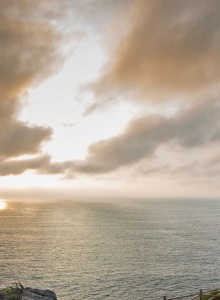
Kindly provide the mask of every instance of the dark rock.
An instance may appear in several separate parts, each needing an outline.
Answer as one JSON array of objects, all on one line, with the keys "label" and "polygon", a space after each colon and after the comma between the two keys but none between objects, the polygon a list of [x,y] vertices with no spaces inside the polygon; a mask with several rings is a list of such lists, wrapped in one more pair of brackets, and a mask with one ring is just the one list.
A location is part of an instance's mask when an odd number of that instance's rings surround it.
[{"label": "dark rock", "polygon": [[0,289],[0,300],[57,300],[57,296],[56,295],[53,291],[49,290],[36,289],[30,288],[25,288],[19,283],[20,284],[15,284],[12,286],[5,289]]},{"label": "dark rock", "polygon": [[56,294],[53,291],[49,290],[44,290],[29,288],[25,288],[23,291],[22,296],[22,300],[57,300]]}]

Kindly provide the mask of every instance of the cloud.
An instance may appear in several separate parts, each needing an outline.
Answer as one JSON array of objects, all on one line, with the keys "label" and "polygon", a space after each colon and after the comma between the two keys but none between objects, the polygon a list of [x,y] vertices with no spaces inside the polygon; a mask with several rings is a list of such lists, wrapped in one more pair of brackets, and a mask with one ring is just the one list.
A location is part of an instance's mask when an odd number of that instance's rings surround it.
[{"label": "cloud", "polygon": [[[0,42],[1,46],[0,51],[0,175],[15,174],[19,174],[30,169],[45,173],[44,169],[50,174],[62,173],[64,169],[71,165],[71,162],[57,163],[52,163],[50,157],[45,158],[40,155],[42,145],[50,139],[53,131],[48,127],[32,125],[18,120],[18,115],[23,103],[24,95],[28,90],[42,81],[59,68],[62,64],[64,60],[59,46],[70,38],[78,41],[87,35],[83,30],[79,30],[80,26],[76,26],[76,31],[73,24],[86,22],[85,17],[89,19],[87,26],[93,22],[97,29],[99,25],[95,25],[104,20],[105,16],[96,12],[108,7],[110,11],[115,11],[118,6],[117,1],[107,1],[104,6],[101,2],[97,5],[92,1],[89,0],[82,3],[74,0],[70,1],[63,1],[53,0],[49,2],[42,0],[37,1],[27,0],[20,1],[10,0],[0,0],[1,9],[0,14]],[[35,155],[38,157],[26,161],[18,157],[27,154]],[[104,14],[108,16],[109,23],[111,13]],[[74,126],[71,124],[64,124],[64,126]],[[74,15],[76,21],[71,21]],[[120,0],[120,3],[125,1]]]},{"label": "cloud", "polygon": [[74,162],[72,161],[56,162],[52,162],[51,156],[49,155],[41,155],[36,157],[28,159],[8,159],[10,160],[4,159],[0,160],[0,176],[17,175],[18,175],[30,170],[37,172],[39,174],[48,174],[52,175],[61,174],[68,174],[69,171],[73,169],[74,165]]},{"label": "cloud", "polygon": [[11,0],[7,1],[1,0],[0,23],[0,129],[0,174],[18,174],[30,168],[33,169],[39,159],[23,161],[10,161],[11,158],[15,158],[27,154],[39,154],[41,147],[52,136],[52,129],[42,126],[35,126],[18,120],[18,114],[22,106],[23,96],[27,90],[43,80],[60,66],[63,61],[59,48],[62,37],[58,29],[58,19],[60,6],[57,1],[49,4],[44,1],[29,1],[31,0],[17,1]]},{"label": "cloud", "polygon": [[[73,1],[30,1],[0,0],[1,9],[0,16],[0,176],[21,174],[27,170],[34,170],[39,174],[60,174],[69,177],[82,174],[91,175],[108,173],[123,167],[128,167],[152,158],[167,145],[174,144],[187,153],[194,150],[220,142],[219,99],[214,100],[208,95],[210,90],[218,84],[220,77],[220,55],[219,51],[220,45],[220,4],[219,0],[171,0],[167,1],[161,0],[150,1],[145,0]],[[113,101],[119,95],[124,101],[128,98],[134,102],[141,100],[154,102],[167,101],[178,95],[192,104],[169,117],[159,114],[137,117],[130,121],[123,132],[109,139],[99,141],[89,145],[87,157],[83,160],[72,160],[60,162],[53,162],[51,157],[42,155],[41,146],[51,138],[52,132],[50,128],[31,125],[18,120],[18,114],[22,106],[23,95],[31,87],[39,83],[59,68],[63,61],[59,47],[63,40],[59,21],[68,22],[71,18],[69,7],[72,7],[76,16],[82,11],[81,19],[103,32],[111,24],[117,9],[131,12],[131,19],[122,33],[115,33],[116,39],[120,35],[121,40],[117,48],[113,47],[113,51],[98,80],[90,85],[95,94],[97,101],[86,109],[84,116],[99,108],[99,102],[104,100]],[[169,168],[169,163],[152,165],[151,172],[157,172]],[[20,156],[27,154],[37,155],[31,159],[21,159]],[[75,35],[78,40],[83,36],[82,32],[77,31]],[[190,163],[184,165],[193,168]],[[67,127],[73,124],[62,124]]]},{"label": "cloud", "polygon": [[133,1],[133,14],[127,29],[127,35],[122,38],[117,48],[113,52],[104,68],[100,78],[89,86],[98,98],[98,102],[104,99],[107,101],[114,100],[119,94],[124,96],[125,99],[130,99],[136,102],[141,99],[154,102],[161,101],[168,101],[174,96],[186,96],[185,100],[200,93],[218,84],[220,77],[220,71],[219,67],[220,59],[220,33],[219,29],[220,23],[220,2],[217,0],[212,0],[208,1],[204,0],[199,1],[195,0],[171,0],[167,1],[161,0],[150,1],[140,0]]},{"label": "cloud", "polygon": [[[214,174],[219,174],[219,169],[217,161],[220,157],[215,155],[210,158],[200,161],[194,157],[202,156],[203,148],[207,149],[211,152],[213,145],[219,145],[220,139],[220,123],[219,119],[220,109],[220,103],[216,100],[208,99],[179,112],[171,117],[167,117],[162,115],[146,115],[130,121],[124,131],[120,134],[109,139],[99,141],[89,145],[87,157],[83,160],[72,160],[60,162],[53,162],[50,156],[41,156],[37,158],[28,160],[18,160],[4,161],[0,163],[0,174],[4,175],[11,174],[19,174],[27,170],[35,170],[39,174],[63,175],[67,178],[75,177],[81,174],[90,175],[105,174],[116,170],[122,167],[128,167],[140,164],[139,168],[140,174],[165,173],[175,174],[179,173],[184,174],[190,170],[191,174],[205,173]],[[175,147],[178,147],[178,153],[175,153]]]},{"label": "cloud", "polygon": [[38,153],[42,144],[46,142],[51,136],[52,130],[49,128],[38,126],[30,126],[25,123],[21,122],[15,122],[12,124],[8,124],[6,130],[0,134],[0,149],[1,157],[9,158],[10,157],[14,157],[27,154],[33,154]]},{"label": "cloud", "polygon": [[27,170],[36,170],[40,168],[40,167],[48,162],[48,158],[47,156],[43,156],[41,157],[34,158],[32,159],[20,160],[0,161],[0,175],[2,176],[13,175],[17,175],[22,173]]},{"label": "cloud", "polygon": [[38,169],[38,173],[41,174],[48,174],[52,175],[61,174],[68,176],[69,173],[73,173],[73,171],[75,168],[75,162],[73,161],[56,162],[52,162],[50,157],[48,157],[48,160]]},{"label": "cloud", "polygon": [[[203,167],[199,166],[201,162],[193,158],[196,151],[196,156],[202,155],[201,149],[206,148],[210,149],[216,144],[220,143],[220,123],[219,119],[220,109],[220,105],[217,100],[207,99],[206,101],[202,100],[197,104],[181,111],[171,117],[167,117],[162,115],[146,115],[130,121],[122,133],[109,139],[99,141],[89,145],[87,157],[83,161],[75,160],[56,163],[48,159],[37,171],[42,174],[63,174],[69,178],[71,174],[75,176],[81,174],[93,175],[98,174],[105,174],[116,170],[122,167],[127,167],[136,165],[142,161],[145,161],[146,168],[141,171],[147,174],[161,171],[171,173],[180,172],[184,173],[188,169],[198,168],[206,170],[210,167],[210,173],[213,165],[213,157],[209,160],[210,162],[205,161]],[[169,148],[169,155],[173,158],[168,160],[166,155],[161,154],[165,146]],[[175,154],[175,147],[178,147],[180,154]],[[175,158],[180,157],[180,161],[176,162]],[[156,156],[158,152],[159,158]],[[160,158],[162,155],[162,162]]]},{"label": "cloud", "polygon": [[[146,115],[135,119],[129,122],[124,132],[110,139],[99,141],[91,145],[88,149],[88,156],[84,161],[76,162],[75,168],[76,172],[92,174],[107,173],[122,167],[126,167],[146,161],[151,168],[146,173],[154,172],[158,174],[162,172],[180,173],[184,174],[190,168],[191,174],[218,173],[212,164],[204,164],[193,158],[192,149],[196,149],[198,157],[202,152],[204,147],[211,151],[213,144],[219,143],[220,137],[220,126],[219,117],[220,113],[218,84],[220,77],[220,71],[218,67],[220,62],[220,28],[220,2],[216,0],[207,1],[187,0],[157,0],[153,1],[137,0],[124,6],[132,11],[130,21],[126,29],[126,34],[122,36],[118,46],[114,48],[98,79],[86,87],[93,91],[95,100],[84,113],[88,114],[112,102],[129,100],[136,104],[141,101],[143,110],[146,103],[156,104],[162,102],[165,108],[169,108],[170,101],[177,100],[182,101],[180,110],[171,116],[157,115]],[[187,159],[181,163],[166,161],[167,157],[161,156],[161,150],[167,146],[170,150],[169,155],[175,158],[181,157]],[[182,156],[176,154],[169,145],[178,145]],[[213,91],[217,98],[213,100]],[[116,40],[119,33],[115,32]]]},{"label": "cloud", "polygon": [[92,174],[109,172],[117,169],[123,166],[128,166],[137,163],[143,159],[152,157],[161,146],[171,143],[175,143],[185,149],[189,150],[200,146],[209,145],[220,141],[220,123],[219,119],[220,107],[219,102],[214,100],[208,100],[202,102],[182,111],[171,117],[167,117],[159,115],[144,116],[131,121],[126,128],[121,134],[110,139],[99,141],[91,145],[88,149],[88,155],[85,161],[75,162],[75,171],[78,172]]},{"label": "cloud", "polygon": [[35,84],[43,79],[55,69],[56,69],[60,62],[59,56],[60,58],[58,47],[61,37],[56,27],[50,24],[50,19],[45,23],[45,18],[47,15],[47,10],[44,11],[40,5],[31,1],[25,1],[18,3],[14,1],[4,1],[4,6],[1,6],[0,37],[1,46],[0,55],[1,59],[0,72],[0,93],[1,97],[5,96],[6,98],[14,96],[16,97],[27,88],[31,85]]},{"label": "cloud", "polygon": [[[111,31],[110,27],[112,26],[118,28],[117,26],[121,26],[121,24],[124,24],[127,15],[129,11],[128,9],[133,1],[134,0],[104,0],[106,1],[98,0],[86,0],[82,1],[74,0],[70,0],[70,7],[74,14],[74,18],[85,26],[95,31],[96,34],[100,33],[105,34],[110,31]],[[125,12],[125,7],[126,7],[126,11]]]}]

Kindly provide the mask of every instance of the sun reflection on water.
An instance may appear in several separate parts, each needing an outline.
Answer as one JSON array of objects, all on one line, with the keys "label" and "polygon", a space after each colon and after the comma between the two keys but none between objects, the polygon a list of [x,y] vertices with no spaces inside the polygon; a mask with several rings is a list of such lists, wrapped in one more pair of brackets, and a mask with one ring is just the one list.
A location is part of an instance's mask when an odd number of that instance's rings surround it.
[{"label": "sun reflection on water", "polygon": [[3,210],[7,208],[7,202],[4,200],[0,200],[0,210]]}]

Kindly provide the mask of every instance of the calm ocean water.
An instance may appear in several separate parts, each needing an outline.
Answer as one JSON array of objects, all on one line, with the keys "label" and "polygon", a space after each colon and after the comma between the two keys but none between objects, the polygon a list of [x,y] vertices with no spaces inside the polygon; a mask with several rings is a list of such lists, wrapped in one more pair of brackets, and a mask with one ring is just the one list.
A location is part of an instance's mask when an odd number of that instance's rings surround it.
[{"label": "calm ocean water", "polygon": [[2,287],[20,279],[25,286],[54,289],[60,300],[105,299],[132,299],[136,300],[147,299],[160,299],[165,295],[172,296],[197,292],[199,288],[208,289],[220,287],[220,201],[214,200],[167,200],[159,199],[131,201],[125,200],[70,202],[62,201],[54,203],[9,203],[7,210],[0,211],[0,281]]}]

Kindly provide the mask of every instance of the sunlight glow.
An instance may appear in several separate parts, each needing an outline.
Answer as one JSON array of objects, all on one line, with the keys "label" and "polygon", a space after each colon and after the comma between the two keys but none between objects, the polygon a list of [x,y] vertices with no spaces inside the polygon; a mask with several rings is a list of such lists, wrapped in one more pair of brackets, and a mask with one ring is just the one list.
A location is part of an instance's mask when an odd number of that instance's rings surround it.
[{"label": "sunlight glow", "polygon": [[7,208],[7,202],[4,200],[0,200],[0,210],[3,210]]}]

